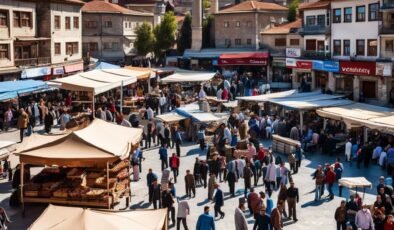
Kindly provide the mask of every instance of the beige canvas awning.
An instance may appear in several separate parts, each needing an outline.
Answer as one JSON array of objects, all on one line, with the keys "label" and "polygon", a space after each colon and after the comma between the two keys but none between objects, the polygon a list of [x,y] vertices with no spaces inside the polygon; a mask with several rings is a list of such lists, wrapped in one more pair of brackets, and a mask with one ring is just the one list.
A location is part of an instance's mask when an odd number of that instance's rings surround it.
[{"label": "beige canvas awning", "polygon": [[113,74],[105,72],[107,70],[94,70],[86,72],[80,73],[80,77],[81,76],[88,79],[106,83],[121,83],[125,86],[135,83],[137,81],[137,77],[135,76],[128,76]]},{"label": "beige canvas awning", "polygon": [[158,115],[155,117],[163,121],[164,122],[170,123],[177,122],[181,120],[185,119],[187,118],[176,113],[165,113],[167,114]]},{"label": "beige canvas awning", "polygon": [[95,119],[89,126],[83,129],[63,135],[51,136],[34,135],[26,140],[27,144],[19,151],[20,161],[25,163],[51,165],[61,165],[73,167],[105,166],[106,162],[111,162],[128,157],[131,149],[131,145],[135,145],[141,140],[142,134],[142,129],[124,127],[116,124],[109,123],[99,119]]},{"label": "beige canvas awning", "polygon": [[161,80],[162,83],[173,83],[192,82],[204,82],[209,81],[214,77],[216,73],[208,73],[193,71],[189,71],[191,72],[187,72],[175,73],[169,76],[162,79]]},{"label": "beige canvas awning", "polygon": [[124,229],[153,230],[167,230],[167,209],[149,210],[121,211],[105,211],[79,208],[77,207],[69,207],[50,205],[41,215],[29,228],[29,230],[64,230],[68,229],[79,230],[93,229],[97,230],[120,229]]},{"label": "beige canvas awning", "polygon": [[370,188],[372,187],[372,183],[368,181],[365,177],[344,177],[340,179],[339,178],[338,184],[351,189],[354,188]]},{"label": "beige canvas awning", "polygon": [[261,102],[266,102],[270,100],[270,99],[279,98],[283,98],[288,97],[292,95],[297,94],[297,91],[295,90],[289,90],[287,91],[275,93],[266,94],[255,96],[251,96],[237,97],[238,100],[248,101]]}]

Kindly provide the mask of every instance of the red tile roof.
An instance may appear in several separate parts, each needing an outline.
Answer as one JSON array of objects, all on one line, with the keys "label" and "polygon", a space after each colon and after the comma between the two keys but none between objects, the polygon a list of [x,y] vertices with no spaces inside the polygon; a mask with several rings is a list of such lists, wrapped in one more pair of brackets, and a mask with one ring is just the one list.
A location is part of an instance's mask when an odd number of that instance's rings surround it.
[{"label": "red tile roof", "polygon": [[220,11],[219,13],[225,13],[238,12],[253,11],[262,10],[281,11],[285,11],[289,9],[285,7],[274,3],[263,2],[251,0],[252,1],[245,1],[236,5],[231,6]]},{"label": "red tile roof", "polygon": [[326,0],[321,0],[321,1],[309,3],[301,3],[299,6],[299,10],[303,10],[314,9],[324,9],[329,7],[330,3],[330,1]]},{"label": "red tile roof", "polygon": [[301,28],[302,26],[302,21],[301,19],[297,19],[296,21],[279,25],[279,26],[268,29],[260,33],[263,34],[286,34],[290,33],[290,30],[296,28]]},{"label": "red tile roof", "polygon": [[135,14],[139,15],[144,13],[128,9],[116,4],[110,3],[103,0],[95,0],[85,4],[82,8],[82,12],[97,13],[112,13],[131,14]]},{"label": "red tile roof", "polygon": [[154,0],[119,0],[119,3],[123,5],[130,4],[139,4],[143,5],[150,4],[148,5],[154,4],[157,2]]}]

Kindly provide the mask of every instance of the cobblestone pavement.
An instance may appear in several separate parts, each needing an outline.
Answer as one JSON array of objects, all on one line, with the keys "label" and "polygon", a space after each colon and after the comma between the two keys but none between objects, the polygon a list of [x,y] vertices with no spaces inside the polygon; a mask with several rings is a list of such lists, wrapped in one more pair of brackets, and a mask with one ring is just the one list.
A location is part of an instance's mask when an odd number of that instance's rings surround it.
[{"label": "cobblestone pavement", "polygon": [[[345,198],[335,197],[332,201],[326,198],[319,202],[314,202],[314,182],[311,175],[318,164],[322,164],[326,162],[332,163],[335,161],[335,157],[322,156],[321,154],[313,153],[306,155],[298,174],[293,175],[294,181],[300,192],[300,201],[297,205],[297,215],[299,220],[296,224],[291,221],[285,221],[285,229],[298,230],[326,230],[335,229],[334,212],[340,201]],[[154,208],[148,204],[148,193],[146,183],[146,174],[149,167],[161,177],[158,149],[152,149],[144,152],[145,160],[142,165],[141,181],[131,183],[132,192],[131,209]],[[42,212],[46,207],[43,205],[30,205],[26,206],[26,214],[23,218],[20,208],[10,208],[8,204],[11,191],[11,183],[0,180],[0,200],[2,207],[5,207],[9,213],[13,222],[8,229],[26,229]],[[176,187],[176,191],[178,199],[184,199],[185,189],[183,177],[184,177],[186,169],[192,170],[196,156],[205,159],[205,153],[199,150],[197,145],[193,144],[181,147],[180,174]],[[226,214],[224,219],[216,220],[215,222],[217,229],[225,229],[229,230],[234,229],[234,211],[238,203],[238,199],[243,196],[243,178],[236,185],[237,197],[231,199],[228,193],[229,189],[227,184],[220,183],[221,188],[225,193],[225,204],[222,209]],[[189,229],[194,229],[199,215],[203,212],[203,207],[208,204],[211,208],[211,214],[213,214],[213,204],[207,201],[207,190],[201,187],[198,187],[195,198],[188,199],[191,210],[191,215],[187,217]],[[374,165],[367,169],[357,169],[354,164],[352,168],[346,163],[344,163],[344,176],[365,176],[371,181],[375,181],[381,175],[385,175],[384,171]],[[18,141],[18,132],[0,133],[0,140],[14,140]],[[373,193],[375,193],[375,183],[373,189],[366,191],[365,200],[370,203],[374,200]],[[245,214],[251,230],[254,222],[252,217],[247,210]],[[258,192],[266,189],[259,183],[255,190]],[[18,161],[17,157],[11,157],[12,165],[15,166]],[[274,192],[272,198],[276,202],[278,192]],[[269,146],[270,141],[264,141],[265,146]],[[348,192],[345,188],[343,196],[347,196]],[[338,195],[337,186],[333,192]],[[118,208],[124,208],[124,204],[120,204]],[[325,194],[329,194],[326,190]]]}]

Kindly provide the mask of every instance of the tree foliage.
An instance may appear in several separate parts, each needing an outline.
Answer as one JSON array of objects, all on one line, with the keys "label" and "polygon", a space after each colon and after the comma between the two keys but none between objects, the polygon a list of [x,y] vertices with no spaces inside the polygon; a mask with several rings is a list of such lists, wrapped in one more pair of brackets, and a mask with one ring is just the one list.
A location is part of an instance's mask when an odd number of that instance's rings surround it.
[{"label": "tree foliage", "polygon": [[134,42],[134,47],[136,48],[138,55],[145,56],[149,53],[153,51],[154,46],[155,42],[155,38],[153,32],[152,27],[149,23],[145,22],[144,21],[141,25],[136,28],[135,32],[137,37],[135,41]]},{"label": "tree foliage", "polygon": [[203,0],[202,5],[203,3],[203,9],[209,9],[211,6],[211,1],[209,0]]},{"label": "tree foliage", "polygon": [[173,47],[176,41],[176,35],[177,25],[175,17],[173,12],[171,11],[165,14],[163,19],[160,24],[155,27],[154,29],[154,33],[156,40],[156,42],[154,48],[155,55],[160,59],[164,57],[164,52],[169,49]]},{"label": "tree foliage", "polygon": [[287,18],[289,22],[292,22],[296,20],[297,16],[297,11],[299,4],[299,0],[293,0],[289,7],[288,16],[288,18]]},{"label": "tree foliage", "polygon": [[184,19],[182,26],[178,35],[177,46],[177,50],[180,55],[182,55],[185,49],[189,49],[191,48],[192,40],[192,18],[190,14],[187,14]]},{"label": "tree foliage", "polygon": [[203,20],[203,26],[202,37],[203,35],[202,46],[204,48],[211,48],[215,45],[213,45],[211,40],[212,36],[211,35],[212,27],[214,23],[214,18],[212,15],[208,15],[206,19]]}]

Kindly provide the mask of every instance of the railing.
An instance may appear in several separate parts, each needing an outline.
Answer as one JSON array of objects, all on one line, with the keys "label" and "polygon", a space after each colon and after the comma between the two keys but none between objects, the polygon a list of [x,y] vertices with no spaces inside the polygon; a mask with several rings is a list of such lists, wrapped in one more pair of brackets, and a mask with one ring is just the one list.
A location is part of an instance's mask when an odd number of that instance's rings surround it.
[{"label": "railing", "polygon": [[305,26],[299,30],[299,33],[302,34],[306,35],[323,34],[330,34],[330,27],[327,27],[323,25],[315,25],[313,26]]},{"label": "railing", "polygon": [[384,24],[380,26],[379,29],[379,33],[382,34],[394,34],[394,24],[390,24],[386,25]]},{"label": "railing", "polygon": [[49,57],[38,57],[40,58],[36,58],[20,59],[16,59],[15,62],[15,66],[37,66],[49,64],[51,63],[51,58]]},{"label": "railing", "polygon": [[330,58],[331,57],[331,53],[330,52],[322,51],[314,51],[306,50],[304,51],[303,52],[303,56],[307,58],[324,59]]},{"label": "railing", "polygon": [[381,8],[382,9],[394,9],[394,0],[383,0],[383,2]]}]

